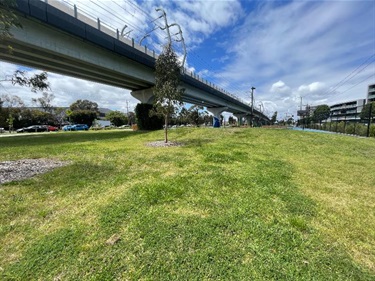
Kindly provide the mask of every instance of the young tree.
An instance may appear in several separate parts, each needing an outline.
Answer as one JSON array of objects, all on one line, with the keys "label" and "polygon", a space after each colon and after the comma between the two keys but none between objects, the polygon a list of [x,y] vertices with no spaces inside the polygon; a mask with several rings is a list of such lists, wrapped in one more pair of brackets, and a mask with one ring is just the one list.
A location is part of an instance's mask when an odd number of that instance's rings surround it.
[{"label": "young tree", "polygon": [[182,105],[182,95],[185,89],[179,89],[180,79],[180,64],[176,55],[172,48],[171,44],[166,45],[156,61],[155,68],[156,68],[155,75],[154,99],[155,109],[152,114],[160,115],[164,117],[165,144],[168,142],[168,130],[169,118],[177,111],[178,107]]}]

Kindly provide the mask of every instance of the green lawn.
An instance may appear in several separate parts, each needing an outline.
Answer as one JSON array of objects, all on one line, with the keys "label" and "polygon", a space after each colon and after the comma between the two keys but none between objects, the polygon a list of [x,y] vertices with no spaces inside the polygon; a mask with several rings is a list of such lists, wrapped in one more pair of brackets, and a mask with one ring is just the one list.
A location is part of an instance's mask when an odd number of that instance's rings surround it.
[{"label": "green lawn", "polygon": [[[204,129],[183,128],[170,131],[170,140],[185,143],[182,147],[155,148],[146,146],[148,142],[163,139],[163,132],[98,131],[49,134],[0,138],[0,161],[28,158],[52,158],[71,161],[69,165],[27,180],[0,185],[0,280],[7,280],[375,280],[375,140],[335,135],[268,129]],[[111,246],[105,242],[115,234],[121,239]]]}]

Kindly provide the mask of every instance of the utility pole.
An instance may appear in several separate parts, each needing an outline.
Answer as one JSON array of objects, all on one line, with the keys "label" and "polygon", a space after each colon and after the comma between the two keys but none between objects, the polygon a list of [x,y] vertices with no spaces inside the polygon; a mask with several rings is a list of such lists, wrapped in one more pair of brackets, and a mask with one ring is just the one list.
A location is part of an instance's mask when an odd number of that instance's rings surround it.
[{"label": "utility pole", "polygon": [[253,127],[254,111],[253,112],[254,108],[254,97],[253,93],[256,88],[255,87],[251,87],[251,127]]},{"label": "utility pole", "polygon": [[368,119],[367,135],[368,138],[370,135],[370,129],[372,113],[372,109],[373,103],[370,103],[370,105]]},{"label": "utility pole", "polygon": [[130,124],[129,117],[129,111],[128,100],[126,100],[126,107],[127,111],[126,114],[128,122],[128,126]]}]

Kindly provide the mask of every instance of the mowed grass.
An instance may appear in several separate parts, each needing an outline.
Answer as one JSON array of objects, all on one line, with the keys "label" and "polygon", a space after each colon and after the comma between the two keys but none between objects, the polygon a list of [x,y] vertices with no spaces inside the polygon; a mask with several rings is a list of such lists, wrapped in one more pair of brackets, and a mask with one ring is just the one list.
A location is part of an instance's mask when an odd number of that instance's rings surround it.
[{"label": "mowed grass", "polygon": [[[28,158],[51,158],[70,161],[69,165],[30,179],[0,185],[0,280],[375,280],[375,140],[334,135],[269,129],[206,129],[184,128],[170,131],[170,140],[184,143],[182,147],[155,148],[146,146],[148,142],[163,139],[163,132],[128,132],[120,131],[60,133],[0,138],[0,161]],[[114,235],[120,239],[112,245],[105,242]]]}]

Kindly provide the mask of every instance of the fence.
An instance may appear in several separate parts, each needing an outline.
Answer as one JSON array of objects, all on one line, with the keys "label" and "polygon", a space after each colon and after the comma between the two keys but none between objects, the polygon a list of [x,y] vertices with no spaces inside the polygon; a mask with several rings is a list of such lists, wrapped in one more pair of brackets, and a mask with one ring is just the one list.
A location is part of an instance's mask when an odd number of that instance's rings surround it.
[{"label": "fence", "polygon": [[366,137],[368,133],[369,138],[370,137],[375,137],[375,124],[371,124],[369,128],[367,123],[353,122],[346,122],[342,121],[340,122],[327,122],[320,124],[313,123],[307,124],[300,124],[300,126],[304,126],[306,128],[321,130],[345,134],[362,136]]}]

